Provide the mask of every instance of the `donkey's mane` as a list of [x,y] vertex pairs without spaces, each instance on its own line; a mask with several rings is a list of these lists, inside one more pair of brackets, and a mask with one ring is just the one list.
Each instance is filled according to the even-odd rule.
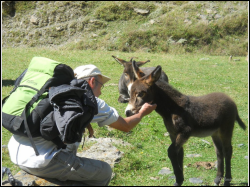
[[188,101],[188,97],[176,89],[174,88],[169,84],[163,81],[158,80],[153,86],[152,88],[157,94],[155,98],[154,97],[155,102],[159,105],[160,108],[164,106],[165,109],[167,105],[168,107],[166,108],[172,108],[174,113],[174,110],[178,108],[178,110],[183,107],[185,107],[185,106]]

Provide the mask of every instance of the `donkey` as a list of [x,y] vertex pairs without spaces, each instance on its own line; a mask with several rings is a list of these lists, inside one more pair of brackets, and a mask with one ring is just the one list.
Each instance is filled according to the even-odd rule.
[[157,66],[151,73],[147,75],[133,62],[131,62],[136,79],[131,87],[131,96],[127,108],[127,116],[130,116],[138,112],[141,107],[145,102],[157,104],[156,112],[162,117],[167,130],[169,132],[172,143],[168,149],[168,157],[170,158],[176,179],[175,186],[181,186],[184,180],[183,167],[183,157],[184,153],[183,149],[183,145],[191,136],[200,137],[212,136],[217,156],[218,170],[214,181],[218,186],[224,174],[224,157],[226,167],[225,174],[224,185],[229,185],[232,178],[231,173],[231,165],[232,147],[231,143],[235,120],[237,121],[241,128],[245,130],[246,126],[239,117],[237,107],[234,101],[228,96],[226,94],[217,92],[197,97],[193,96],[188,96],[183,94],[171,86],[167,83],[162,81],[158,81],[161,74],[161,66]]
[[[130,61],[126,61],[116,57],[112,55],[112,56],[119,64],[123,65],[124,68],[123,73],[120,78],[119,81],[118,87],[120,95],[118,99],[118,102],[123,103],[127,103],[130,97],[129,94],[131,85],[132,85],[135,80],[135,78],[132,67],[132,62],[133,58],[132,57]],[[148,73],[152,72],[155,67],[143,67],[142,70],[147,73]],[[162,70],[162,73],[160,79],[165,80],[163,81],[169,82],[168,77]],[[139,67],[147,63],[148,62],[150,62],[150,60],[146,60],[148,61],[141,61],[135,62]]]

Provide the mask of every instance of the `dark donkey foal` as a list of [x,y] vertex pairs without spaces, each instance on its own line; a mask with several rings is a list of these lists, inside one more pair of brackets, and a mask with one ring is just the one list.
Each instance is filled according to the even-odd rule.
[[163,119],[170,136],[172,143],[168,149],[168,155],[171,161],[176,179],[175,186],[182,185],[184,180],[183,169],[183,157],[184,153],[182,145],[192,136],[199,137],[212,136],[213,141],[216,149],[218,168],[217,175],[214,181],[218,186],[224,174],[224,157],[226,168],[224,185],[230,185],[231,177],[231,165],[232,147],[231,142],[235,120],[239,123],[240,127],[245,130],[246,126],[239,117],[237,107],[233,100],[223,93],[212,93],[198,97],[184,95],[165,82],[157,81],[161,74],[161,67],[157,66],[151,74],[147,75],[144,74],[135,63],[132,63],[133,69],[137,79],[133,84],[131,88],[131,97],[127,109],[131,115],[136,114],[145,102],[152,102],[157,104],[156,112],[161,115]]
[[[136,78],[133,72],[132,63],[133,58],[130,59],[130,61],[126,61],[122,59],[116,57],[112,55],[113,58],[120,64],[124,67],[124,69],[119,81],[118,87],[120,95],[118,99],[118,102],[123,103],[127,103],[130,97],[129,95],[130,93],[130,88]],[[142,67],[143,72],[148,73],[152,72],[155,68],[156,67]],[[164,80],[164,81],[168,82],[168,78],[166,74],[163,71],[161,74],[160,80]],[[150,62],[150,60],[146,60],[148,61],[139,61],[135,62],[139,67],[147,63],[148,62]]]

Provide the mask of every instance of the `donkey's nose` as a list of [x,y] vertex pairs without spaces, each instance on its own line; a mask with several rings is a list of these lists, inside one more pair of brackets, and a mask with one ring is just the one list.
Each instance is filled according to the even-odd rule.
[[134,115],[133,114],[131,110],[128,110],[125,112],[127,117]]

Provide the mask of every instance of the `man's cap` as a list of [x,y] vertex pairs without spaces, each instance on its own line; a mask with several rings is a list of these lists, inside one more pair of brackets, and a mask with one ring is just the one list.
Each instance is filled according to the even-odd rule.
[[99,75],[102,76],[102,83],[105,84],[108,80],[109,82],[110,78],[106,76],[102,75],[101,71],[94,65],[90,64],[89,65],[85,65],[79,66],[78,67],[74,69],[74,74],[77,79],[79,79],[87,77]]

